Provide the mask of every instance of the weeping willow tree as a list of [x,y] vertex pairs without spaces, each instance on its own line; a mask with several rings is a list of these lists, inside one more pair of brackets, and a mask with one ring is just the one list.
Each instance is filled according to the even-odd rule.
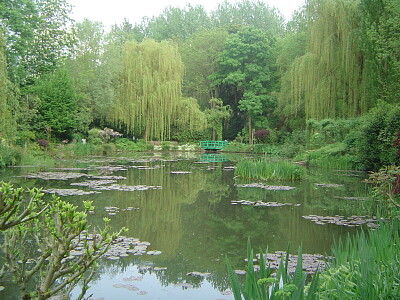
[[177,117],[174,122],[177,128],[181,130],[185,130],[194,131],[192,130],[203,131],[207,126],[207,122],[205,114],[201,111],[198,103],[196,99],[189,97],[187,98],[181,98],[177,106]]
[[282,80],[282,88],[279,99],[281,107],[290,108],[290,114],[304,113],[306,119],[312,118],[317,119],[348,117],[360,115],[368,110],[369,104],[366,95],[366,76],[363,66],[363,54],[360,48],[360,18],[359,1],[349,0],[308,0],[307,5],[307,12],[309,23],[306,53],[302,56],[296,58]]
[[146,40],[141,43],[131,42],[126,43],[123,50],[122,60],[123,68],[117,95],[114,106],[113,119],[116,124],[125,127],[128,133],[132,133],[147,140],[151,139],[160,140],[169,139],[171,126],[176,114],[177,105],[181,97],[181,86],[183,75],[183,65],[176,46],[167,41],[157,42],[153,40]]
[[15,118],[12,113],[15,111],[16,105],[15,97],[12,92],[11,83],[8,79],[6,68],[7,66],[6,60],[4,52],[4,43],[3,36],[0,31],[0,139],[5,137],[8,141],[13,138],[15,134],[15,130],[16,126],[15,122]]

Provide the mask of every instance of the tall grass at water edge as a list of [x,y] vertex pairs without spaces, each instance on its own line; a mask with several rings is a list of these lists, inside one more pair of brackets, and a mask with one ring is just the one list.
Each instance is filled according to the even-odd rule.
[[354,237],[348,237],[343,241],[341,240],[332,246],[332,252],[334,259],[332,263],[327,270],[320,275],[319,296],[324,299],[400,299],[400,233],[399,220],[395,219],[387,223],[382,223],[378,230],[357,233]]
[[264,255],[260,255],[260,272],[255,272],[253,262],[253,251],[248,241],[246,276],[244,285],[240,283],[228,260],[227,264],[228,274],[235,300],[244,299],[254,300],[277,299],[338,299],[342,300],[365,299],[400,299],[400,247],[399,220],[396,219],[386,223],[381,223],[377,230],[361,231],[352,237],[348,236],[344,241],[340,240],[332,246],[333,259],[327,264],[327,270],[312,275],[311,280],[305,286],[306,276],[302,270],[302,253],[300,247],[295,273],[291,276],[287,271],[287,260],[282,260],[275,277],[272,277],[272,271],[266,264]]
[[254,256],[249,239],[247,247],[247,261],[245,282],[244,286],[240,284],[237,276],[230,264],[229,259],[226,259],[228,274],[231,284],[232,291],[236,300],[244,299],[249,300],[295,299],[315,299],[315,295],[317,291],[318,277],[318,273],[315,274],[306,291],[305,287],[307,275],[302,269],[302,250],[300,246],[296,268],[294,274],[289,274],[288,270],[289,252],[287,250],[285,259],[281,260],[279,267],[276,273],[266,264],[266,256],[268,248],[264,254],[260,253],[260,271],[255,271],[253,263]]
[[280,161],[276,162],[268,161],[263,161],[241,160],[236,166],[235,175],[243,178],[256,179],[267,180],[288,181],[292,181],[299,180],[303,177],[304,172],[301,166],[293,164],[287,161]]

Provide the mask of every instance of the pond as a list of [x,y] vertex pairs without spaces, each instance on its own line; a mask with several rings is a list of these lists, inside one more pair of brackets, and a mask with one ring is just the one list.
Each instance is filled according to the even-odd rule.
[[[359,227],[374,227],[374,220],[365,216],[361,217],[355,216],[370,202],[367,196],[369,187],[364,182],[365,174],[353,171],[306,169],[306,178],[298,182],[260,182],[235,178],[234,169],[236,163],[246,155],[209,155],[190,153],[173,154],[147,153],[140,157],[93,157],[70,161],[59,161],[56,168],[49,169],[29,166],[9,168],[0,172],[0,179],[26,187],[42,187],[49,192],[61,193],[61,198],[81,207],[84,200],[92,200],[96,210],[89,217],[92,225],[100,225],[104,217],[110,218],[112,227],[115,231],[124,226],[130,230],[124,235],[137,239],[137,244],[148,245],[145,253],[134,253],[124,257],[101,260],[99,269],[87,293],[93,299],[234,299],[229,290],[225,261],[227,255],[235,269],[243,271],[248,237],[256,251],[268,248],[268,252],[285,251],[290,243],[290,252],[295,253],[301,244],[304,253],[330,255],[331,244],[341,236],[354,233]],[[7,287],[0,294],[1,299],[18,299]],[[70,195],[71,189],[76,195]]]

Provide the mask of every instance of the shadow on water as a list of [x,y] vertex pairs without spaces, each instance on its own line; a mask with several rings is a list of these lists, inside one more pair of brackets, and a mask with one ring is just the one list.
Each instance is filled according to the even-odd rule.
[[[305,180],[297,182],[286,182],[282,184],[295,188],[290,190],[268,190],[257,187],[242,187],[244,183],[251,183],[255,181],[241,180],[234,175],[234,164],[241,157],[230,157],[217,153],[212,155],[202,155],[187,158],[155,154],[140,158],[101,158],[87,159],[76,162],[63,162],[57,172],[80,172],[89,175],[107,173],[126,178],[117,180],[117,184],[131,186],[153,186],[162,188],[130,191],[106,190],[94,195],[68,196],[62,198],[79,206],[86,200],[93,200],[96,209],[89,219],[94,225],[101,224],[103,217],[109,217],[115,231],[125,225],[129,230],[126,235],[151,243],[149,250],[159,250],[163,254],[156,256],[131,256],[115,261],[102,260],[97,275],[88,292],[95,298],[122,299],[138,294],[145,299],[233,299],[232,295],[225,293],[229,286],[224,260],[226,254],[236,269],[243,269],[246,253],[246,241],[250,236],[254,249],[286,250],[289,242],[294,253],[301,244],[304,253],[329,255],[331,246],[335,239],[348,233],[353,233],[356,229],[332,224],[318,225],[303,217],[309,215],[332,216],[336,215],[351,216],[361,210],[360,197],[368,193],[368,189],[362,181],[364,175],[355,172],[308,170]],[[39,186],[45,188],[77,188],[69,184],[87,180],[87,178],[64,180],[26,179],[23,175],[39,171],[34,168],[11,168],[1,174],[2,180],[9,181],[25,187]],[[286,204],[281,206],[234,205],[234,201],[241,201]],[[111,215],[104,207],[120,208],[115,215]],[[71,171],[61,167],[76,167],[81,168]],[[276,186],[281,183],[268,182],[264,184]],[[80,190],[89,191],[89,187],[79,186]],[[11,295],[8,299],[16,298]]]

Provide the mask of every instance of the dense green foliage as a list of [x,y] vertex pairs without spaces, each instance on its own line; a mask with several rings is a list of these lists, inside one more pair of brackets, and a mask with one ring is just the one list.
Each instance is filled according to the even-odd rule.
[[[159,15],[131,24],[126,20],[107,31],[102,23],[88,20],[73,24],[70,16],[71,8],[67,0],[6,0],[0,3],[0,22],[2,38],[0,44],[0,90],[1,136],[7,143],[22,146],[42,138],[50,142],[86,139],[99,145],[99,139],[88,138],[91,128],[115,127],[128,139],[195,141],[199,139],[224,139],[239,142],[275,143],[280,154],[293,157],[305,150],[314,150],[332,143],[345,143],[345,150],[340,154],[352,156],[347,161],[366,169],[377,169],[382,165],[396,163],[398,159],[389,146],[396,133],[396,106],[399,101],[400,64],[398,43],[400,10],[397,0],[307,0],[286,24],[279,12],[261,1],[244,0],[236,3],[222,2],[214,11],[208,12],[201,6],[168,7]],[[389,103],[384,121],[371,122],[379,101]],[[254,132],[269,132],[267,137],[254,141]],[[243,147],[251,151],[264,152],[265,146]],[[328,156],[329,151],[321,151],[321,156]],[[379,130],[370,126],[386,127]]]
[[250,243],[248,239],[247,252],[246,278],[244,287],[239,282],[237,276],[232,268],[227,258],[227,267],[235,300],[245,299],[258,300],[287,299],[292,299],[296,300],[305,299],[315,299],[317,285],[318,283],[318,274],[314,276],[307,291],[304,291],[307,275],[302,269],[302,250],[300,246],[298,253],[298,258],[294,274],[289,273],[288,268],[289,252],[287,252],[286,258],[281,260],[278,269],[275,273],[266,262],[266,257],[268,250],[264,253],[259,253],[260,267],[260,271],[255,272],[255,267],[253,262],[254,256]]
[[[11,184],[0,182],[0,228],[5,236],[1,249],[4,259],[0,272],[0,277],[9,272],[18,285],[21,299],[47,299],[63,291],[67,296],[79,282],[83,282],[82,294],[79,298],[83,297],[87,289],[87,285],[93,275],[85,276],[86,271],[90,270],[94,264],[107,250],[111,244],[125,229],[123,229],[118,233],[111,233],[111,227],[107,224],[109,220],[105,219],[105,227],[97,229],[97,237],[92,239],[91,243],[86,242],[89,226],[87,218],[87,211],[95,209],[89,201],[84,202],[85,211],[77,211],[77,207],[54,196],[50,199],[43,200],[44,194],[37,188],[25,190],[21,188],[15,188]],[[77,240],[82,238],[86,241],[82,243],[82,254],[76,262],[67,259],[71,251],[77,247]],[[32,249],[39,249],[33,252]]]
[[269,267],[264,258],[265,253],[260,253],[260,271],[254,271],[253,260],[253,251],[248,242],[248,262],[246,268],[246,278],[244,286],[238,281],[237,276],[232,269],[229,260],[227,266],[233,292],[236,299],[250,299],[255,300],[276,299],[397,299],[400,295],[398,284],[400,279],[400,272],[398,262],[400,255],[398,244],[400,240],[398,219],[391,223],[382,223],[378,230],[358,233],[353,237],[348,236],[344,241],[340,241],[332,247],[333,261],[328,263],[327,269],[312,275],[305,287],[306,276],[302,270],[302,252],[299,250],[295,273],[289,274],[286,266],[287,260],[282,259],[275,277],[270,276],[274,272]]

